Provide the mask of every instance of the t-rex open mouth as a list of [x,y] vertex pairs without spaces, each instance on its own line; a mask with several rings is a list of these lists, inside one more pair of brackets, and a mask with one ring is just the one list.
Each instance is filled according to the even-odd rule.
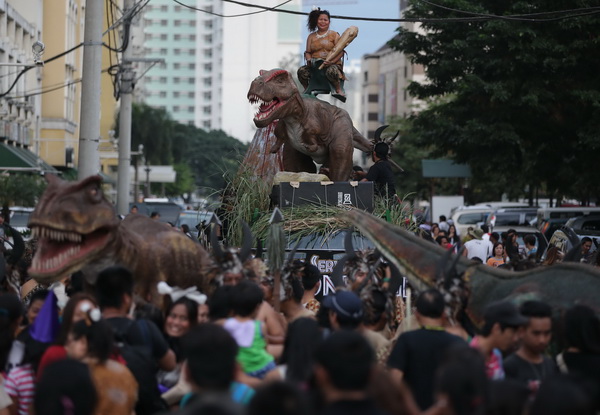
[[268,118],[276,109],[280,107],[286,103],[286,101],[281,101],[279,98],[275,97],[269,101],[266,101],[257,95],[253,94],[248,97],[249,101],[253,104],[260,103],[259,109],[254,118],[258,120],[262,120]]
[[90,254],[101,249],[105,246],[111,231],[107,228],[101,228],[87,234],[83,234],[72,231],[65,231],[43,226],[34,226],[32,229],[32,237],[38,238],[38,246],[29,271],[32,276],[48,276],[69,270],[78,264],[86,262]]

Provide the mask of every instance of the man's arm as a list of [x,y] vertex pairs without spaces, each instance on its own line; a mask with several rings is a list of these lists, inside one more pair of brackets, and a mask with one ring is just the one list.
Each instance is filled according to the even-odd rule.
[[403,379],[403,371],[395,368],[391,368],[389,371],[391,378],[392,376],[393,381],[398,383],[402,381]]

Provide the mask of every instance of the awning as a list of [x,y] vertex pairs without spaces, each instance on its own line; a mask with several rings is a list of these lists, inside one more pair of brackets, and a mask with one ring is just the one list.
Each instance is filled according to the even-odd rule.
[[53,173],[58,174],[58,170],[57,170],[33,153],[26,149],[6,144],[7,143],[0,143],[0,171],[12,171],[35,172]]

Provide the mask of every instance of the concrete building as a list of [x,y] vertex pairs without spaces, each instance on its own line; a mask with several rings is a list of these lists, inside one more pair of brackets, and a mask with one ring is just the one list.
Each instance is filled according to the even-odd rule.
[[[362,112],[361,116],[362,132],[372,138],[375,130],[383,124],[388,124],[393,117],[406,117],[416,111],[420,111],[424,106],[424,102],[411,97],[406,89],[411,81],[423,82],[425,78],[424,68],[419,65],[413,65],[405,55],[391,48],[387,42],[374,53],[363,56],[361,65],[363,69],[362,94]],[[405,1],[400,1],[400,15],[407,5]],[[408,23],[411,29],[418,29],[413,23]]]
[[41,11],[42,0],[28,2],[0,0],[0,152],[1,168],[10,167],[10,171],[32,171],[47,170],[49,166],[43,164],[31,151],[36,152],[36,138],[39,134],[41,119],[41,105],[39,95],[35,95],[42,87],[41,79],[42,71],[41,67],[35,65],[32,45],[41,38],[43,23]]
[[[294,62],[296,68],[300,54],[302,16],[271,12],[248,15],[249,8],[215,0],[196,0],[194,7],[203,11],[195,11],[176,4],[169,0],[155,0],[145,8],[141,31],[144,56],[148,58],[165,58],[165,64],[152,70],[138,85],[137,97],[141,96],[148,105],[166,109],[175,120],[184,123],[192,123],[202,129],[221,129],[230,135],[243,141],[251,140],[255,130],[252,120],[255,110],[247,101],[246,96],[250,83],[258,74],[259,70],[285,66],[285,62]],[[300,0],[294,0],[280,8],[297,11],[301,9]],[[262,1],[261,6],[272,7],[279,3],[275,0]]]

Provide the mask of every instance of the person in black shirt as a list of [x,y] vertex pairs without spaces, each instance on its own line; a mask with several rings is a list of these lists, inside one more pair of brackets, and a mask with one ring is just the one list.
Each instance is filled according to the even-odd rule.
[[389,151],[389,146],[383,142],[379,142],[375,146],[372,154],[372,158],[375,164],[372,165],[367,173],[357,171],[356,173],[365,177],[360,181],[370,181],[374,182],[375,188],[375,192],[378,196],[394,200],[396,193],[394,182],[394,177],[390,163],[387,158]]
[[388,363],[392,377],[399,381],[403,379],[411,389],[417,403],[422,410],[428,409],[434,402],[434,384],[435,372],[440,364],[445,351],[451,346],[460,345],[467,346],[466,342],[459,337],[446,332],[442,326],[442,317],[445,306],[443,296],[438,290],[430,289],[421,293],[416,301],[417,319],[421,325],[421,329],[407,332],[400,335],[389,356]]
[[557,368],[553,360],[544,355],[552,337],[552,309],[548,304],[538,301],[527,301],[520,306],[520,313],[528,319],[528,323],[519,329],[520,346],[516,352],[507,357],[504,361],[504,369],[507,378],[515,379],[524,383],[535,393],[543,380],[557,372]]

